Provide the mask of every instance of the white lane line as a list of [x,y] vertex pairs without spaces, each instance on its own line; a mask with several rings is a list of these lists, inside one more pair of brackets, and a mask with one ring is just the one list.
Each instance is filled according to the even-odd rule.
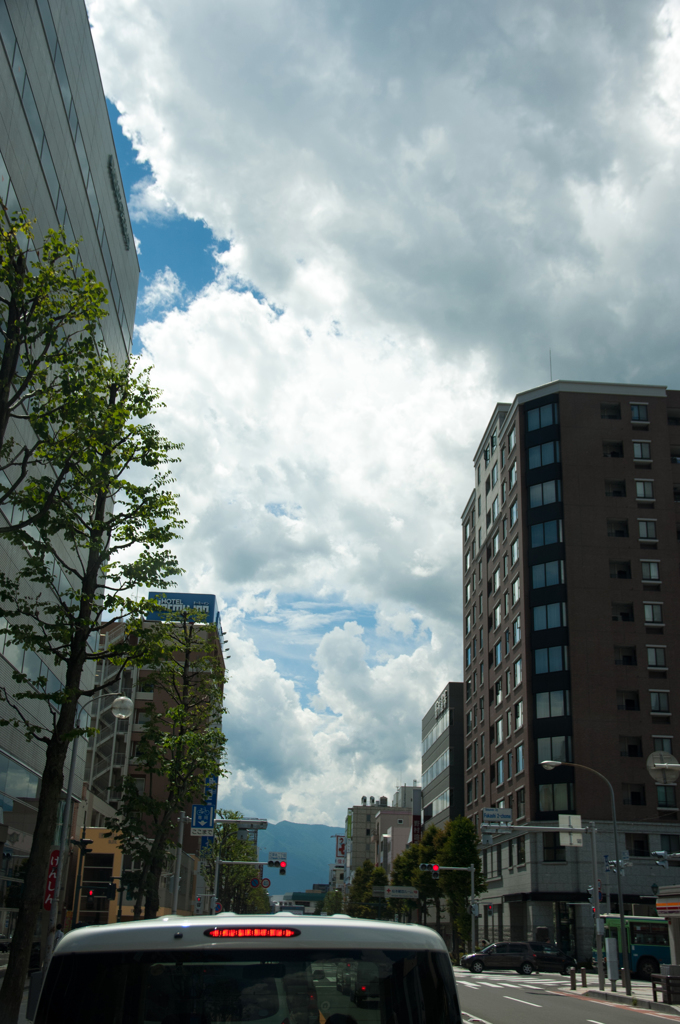
[[470,1013],[467,1011],[461,1011],[463,1015],[467,1016],[469,1019],[468,1024],[491,1024],[484,1019],[479,1017],[475,1014]]
[[479,984],[490,987],[496,987],[494,988],[502,987],[500,983],[495,983],[483,981],[479,982]]
[[603,1022],[596,1021],[594,1020],[588,1019],[587,1022],[587,1024],[603,1024]]
[[542,1008],[542,1005],[531,1002],[506,995],[503,995],[503,998],[540,1008]]
[[461,985],[477,990],[479,986],[476,984],[472,983],[468,981],[460,980],[458,980],[456,984]]

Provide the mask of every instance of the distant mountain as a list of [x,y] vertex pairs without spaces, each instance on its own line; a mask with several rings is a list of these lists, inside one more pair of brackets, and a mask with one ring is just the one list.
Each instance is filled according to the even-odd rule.
[[335,834],[344,834],[344,826],[335,827],[317,824],[296,823],[284,820],[278,823],[269,823],[266,830],[258,833],[260,859],[266,860],[270,851],[287,853],[288,865],[285,877],[279,875],[278,869],[265,867],[263,876],[271,879],[270,895],[279,895],[286,892],[311,890],[313,883],[329,883],[329,866],[335,862]]

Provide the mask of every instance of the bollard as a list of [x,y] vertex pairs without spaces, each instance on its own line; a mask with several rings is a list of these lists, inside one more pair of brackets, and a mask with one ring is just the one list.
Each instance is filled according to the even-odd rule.
[[572,966],[570,969],[570,984],[571,990],[576,990],[576,972],[575,967]]
[[587,988],[586,968],[582,966],[581,971],[581,983],[582,987]]

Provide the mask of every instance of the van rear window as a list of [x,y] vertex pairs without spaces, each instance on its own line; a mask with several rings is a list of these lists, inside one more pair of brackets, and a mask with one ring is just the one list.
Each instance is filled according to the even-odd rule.
[[94,1012],[98,1024],[262,1024],[429,1024],[461,1024],[450,960],[446,954],[432,951],[374,950],[224,950],[117,952],[56,955],[53,959],[36,1016],[36,1024],[92,1024]]

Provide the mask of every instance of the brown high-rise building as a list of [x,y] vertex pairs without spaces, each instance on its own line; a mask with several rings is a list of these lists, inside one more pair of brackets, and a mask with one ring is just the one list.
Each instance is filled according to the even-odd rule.
[[[474,458],[475,487],[463,513],[463,572],[465,704],[465,813],[479,825],[483,807],[511,808],[515,824],[553,822],[559,813],[572,812],[601,823],[600,855],[613,854],[610,795],[607,786],[590,773],[565,766],[547,772],[540,760],[576,761],[601,772],[613,784],[620,827],[620,844],[633,858],[625,877],[624,902],[641,906],[654,880],[673,883],[680,870],[657,868],[653,850],[680,850],[676,786],[657,785],[646,769],[646,757],[655,750],[675,753],[673,717],[680,714],[678,671],[680,664],[680,392],[658,387],[559,381],[518,395],[512,403],[497,405]],[[490,897],[483,921],[486,937],[527,938],[538,925],[551,929],[551,939],[575,949],[579,927],[578,903],[585,902],[590,876],[580,863],[587,852],[560,848],[558,834],[538,832],[493,845],[485,855]]]

